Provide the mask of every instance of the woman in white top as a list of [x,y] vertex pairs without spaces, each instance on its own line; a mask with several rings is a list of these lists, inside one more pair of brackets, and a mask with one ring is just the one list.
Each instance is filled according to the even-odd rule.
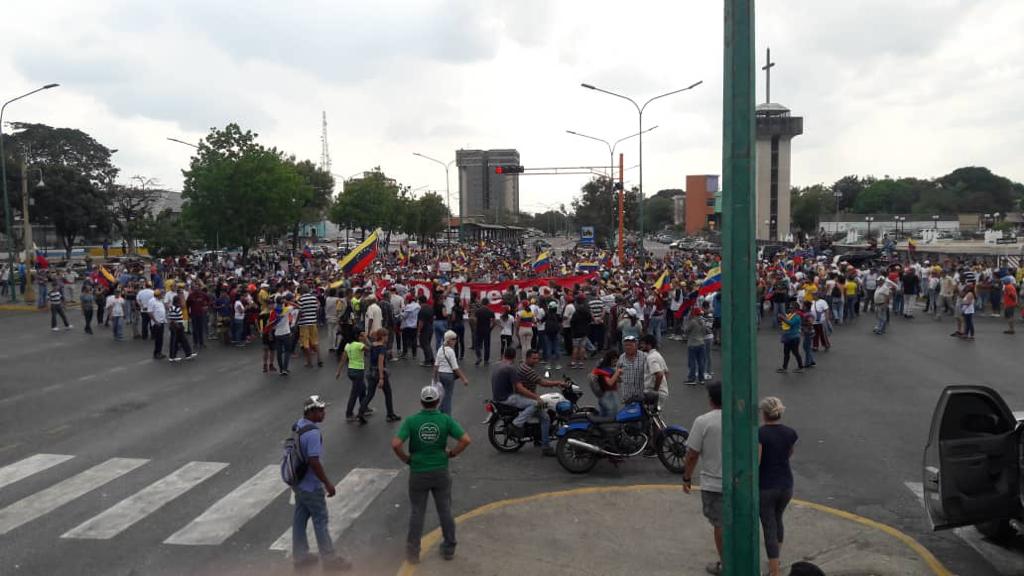
[[513,333],[515,320],[506,309],[496,321],[500,328],[500,353],[503,354],[506,347],[513,346]]
[[440,407],[441,412],[451,415],[451,406],[454,389],[454,383],[457,378],[462,380],[466,387],[470,384],[464,373],[459,367],[455,347],[458,337],[454,331],[449,330],[444,333],[443,343],[435,355],[434,379],[440,382],[444,390]]

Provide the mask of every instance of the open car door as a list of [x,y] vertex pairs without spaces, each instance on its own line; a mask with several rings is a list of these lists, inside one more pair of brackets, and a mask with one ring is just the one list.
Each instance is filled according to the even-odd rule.
[[990,388],[982,386],[950,386],[943,390],[934,412],[923,464],[923,485],[925,505],[934,530],[978,523],[1013,516],[1020,506],[1019,435],[1015,418],[999,394]]

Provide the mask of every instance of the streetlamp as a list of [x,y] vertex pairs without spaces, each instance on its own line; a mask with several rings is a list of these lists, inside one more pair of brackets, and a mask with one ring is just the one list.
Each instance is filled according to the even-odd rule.
[[[8,196],[6,177],[6,162],[3,147],[3,135],[2,131],[4,111],[7,105],[41,91],[57,87],[60,84],[51,83],[6,101],[0,108],[0,181],[2,181],[3,199],[6,232],[8,243],[9,275],[9,281],[11,289],[11,303],[16,301],[14,262],[14,243],[12,234],[10,208]],[[25,283],[29,285],[28,270],[26,269]]]
[[170,137],[165,138],[170,141],[175,142],[187,146],[197,149],[200,147],[193,143]]
[[[448,213],[448,220],[446,224],[445,237],[450,243],[450,220],[452,213],[450,203],[450,194],[449,167],[457,160],[453,160],[447,163],[437,159],[414,151],[413,155],[429,160],[441,165],[444,169],[446,174],[446,202]],[[459,240],[462,241],[463,235],[461,207],[460,208],[459,233]]]
[[628,101],[633,104],[638,113],[639,159],[640,168],[639,185],[639,200],[640,204],[639,217],[639,231],[640,265],[642,271],[645,259],[644,246],[644,209],[643,176],[642,162],[643,158],[642,135],[644,131],[642,123],[643,112],[649,104],[655,100],[686,91],[691,90],[704,82],[702,80],[696,82],[690,86],[669,92],[656,96],[648,100],[641,106],[634,100],[626,96],[602,89],[586,83],[580,85],[585,88],[605,93]]
[[984,213],[986,214],[983,214],[984,221],[984,225],[986,229],[990,227],[991,225],[992,215],[988,213]]
[[[29,198],[28,175],[27,159],[22,165],[22,210],[23,230],[22,228],[24,251],[24,259],[26,270],[31,269],[34,259],[33,239],[29,213],[30,205],[34,204],[34,199]],[[24,297],[27,304],[35,301],[35,296],[33,284],[26,279],[26,284]],[[38,172],[39,180],[35,187],[39,189],[46,187],[43,178],[43,173],[41,168],[31,169]]]
[[937,215],[933,215],[932,217],[933,221],[933,229],[937,231],[937,224],[941,216]]
[[774,219],[767,219],[763,221],[765,225],[768,229],[769,240],[777,240],[777,232],[776,225],[777,221]]
[[867,236],[870,241],[871,229],[871,225],[875,218],[874,216],[865,216],[864,220],[867,222]]
[[[569,130],[565,130],[569,134],[604,143],[608,147],[610,159],[609,164],[609,185],[612,191],[612,203],[614,207],[614,151],[618,144],[624,141],[651,131],[659,127],[657,125],[634,134],[619,139],[612,143],[606,140]],[[616,228],[617,215],[617,211],[613,209],[613,215],[612,232],[611,236],[614,237]]]

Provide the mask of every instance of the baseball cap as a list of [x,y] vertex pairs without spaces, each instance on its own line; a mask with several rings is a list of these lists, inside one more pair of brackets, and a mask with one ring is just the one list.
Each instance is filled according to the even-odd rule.
[[420,398],[422,402],[430,403],[439,400],[440,396],[439,390],[435,387],[431,385],[429,385],[422,388],[420,394]]
[[631,335],[628,335],[623,338],[623,342],[627,342],[631,341],[636,342],[638,338],[634,335],[630,334]]
[[304,401],[303,408],[304,412],[314,409],[319,408],[325,408],[331,404],[321,399],[320,395],[311,395]]

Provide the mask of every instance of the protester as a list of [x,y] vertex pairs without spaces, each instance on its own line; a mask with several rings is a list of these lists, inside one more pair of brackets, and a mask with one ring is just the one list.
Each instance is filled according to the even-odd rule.
[[785,407],[777,397],[766,397],[759,403],[763,424],[758,431],[759,443],[759,459],[760,517],[765,545],[765,549],[769,562],[769,576],[780,576],[780,551],[784,538],[783,514],[793,494],[793,476],[790,467],[790,460],[798,435],[793,429],[780,423]]
[[466,387],[470,382],[459,366],[457,355],[454,348],[457,342],[457,336],[454,331],[449,330],[443,334],[442,345],[438,350],[435,357],[434,372],[434,381],[439,382],[443,388],[443,396],[441,402],[441,412],[450,415],[454,390],[454,383],[456,379],[460,379]]
[[[347,422],[358,421],[361,426],[367,424],[366,416],[373,411],[368,406],[365,375],[366,336],[364,330],[360,329],[357,334],[356,339],[346,345],[336,371],[335,379],[339,379],[343,368],[347,368],[347,375],[352,384],[345,414]],[[358,402],[358,413],[354,412]]]
[[373,398],[376,389],[380,389],[385,396],[386,421],[391,423],[402,419],[394,412],[392,392],[390,381],[390,372],[386,366],[389,359],[387,342],[388,344],[389,331],[385,328],[380,328],[374,333],[369,352],[369,366],[367,372],[367,398],[365,404],[369,405]]
[[701,466],[700,485],[703,513],[713,528],[714,540],[719,560],[706,565],[707,573],[715,575],[722,574],[723,521],[722,464],[721,381],[712,381],[706,386],[711,410],[697,417],[694,422],[687,440],[687,448],[683,478],[683,491],[688,494],[691,492],[692,478],[699,460]]
[[[420,548],[428,496],[433,496],[442,531],[441,554],[445,560],[453,560],[456,547],[456,528],[451,505],[452,482],[448,470],[448,461],[460,455],[471,443],[470,437],[451,416],[437,410],[440,399],[440,392],[435,386],[425,386],[420,393],[422,411],[406,419],[392,441],[392,448],[398,459],[410,466],[410,472],[408,488],[411,507],[409,526],[406,542],[406,560],[413,565],[420,562]],[[457,441],[456,447],[448,449],[447,445],[449,437]],[[410,445],[407,453],[404,447],[406,440]]]

